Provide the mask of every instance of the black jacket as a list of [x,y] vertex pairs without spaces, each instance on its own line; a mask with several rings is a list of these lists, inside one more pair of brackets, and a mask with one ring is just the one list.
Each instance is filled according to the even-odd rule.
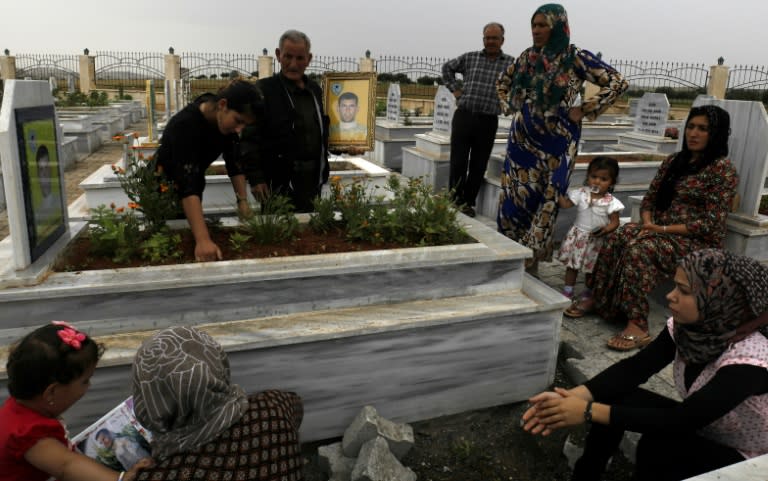
[[[285,84],[286,81],[279,73],[261,80],[257,83],[264,96],[264,114],[254,125],[247,127],[243,132],[241,142],[241,161],[246,175],[251,186],[261,183],[267,183],[274,190],[287,186],[291,177],[293,160],[305,149],[298,149],[302,136],[294,126],[295,111]],[[305,77],[305,88],[311,92],[319,108],[320,114],[322,145],[316,156],[321,165],[321,184],[327,182],[329,174],[328,155],[328,135],[329,117],[324,113],[322,89],[317,83]]]

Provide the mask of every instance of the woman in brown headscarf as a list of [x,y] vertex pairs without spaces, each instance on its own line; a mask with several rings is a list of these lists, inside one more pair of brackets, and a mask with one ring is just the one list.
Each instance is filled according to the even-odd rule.
[[[716,249],[705,249],[685,256],[678,264],[674,278],[676,286],[667,296],[672,315],[663,330],[646,349],[615,364],[584,384],[569,390],[559,388],[530,398],[533,405],[523,416],[526,430],[546,435],[555,429],[584,423],[591,424],[583,455],[576,464],[572,480],[598,479],[622,438],[624,430],[643,433],[637,452],[637,480],[680,480],[768,453],[768,269],[755,260]],[[682,403],[637,387],[672,362],[674,378]]]
[[194,473],[195,480],[232,479],[290,481],[302,479],[302,461],[298,433],[303,415],[302,403],[297,394],[270,390],[247,396],[240,387],[231,383],[228,358],[221,346],[207,334],[192,327],[173,327],[159,332],[144,343],[137,353],[133,368],[133,393],[135,414],[140,423],[152,433],[152,456],[158,462],[155,467],[142,471],[137,479],[159,481],[174,479],[194,479],[191,475],[185,478],[183,472]]

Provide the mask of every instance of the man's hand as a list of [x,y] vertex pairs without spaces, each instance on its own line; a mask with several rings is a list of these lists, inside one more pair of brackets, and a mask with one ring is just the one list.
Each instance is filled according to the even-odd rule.
[[452,92],[455,98],[457,99],[463,94],[463,90],[459,89],[457,89]]
[[270,193],[269,186],[265,183],[261,183],[253,186],[252,187],[251,191],[255,199],[260,202],[263,202],[269,197]]

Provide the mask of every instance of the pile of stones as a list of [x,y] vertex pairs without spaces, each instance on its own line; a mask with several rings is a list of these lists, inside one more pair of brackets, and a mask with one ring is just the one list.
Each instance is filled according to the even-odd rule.
[[373,406],[365,406],[358,414],[343,435],[342,441],[320,447],[318,451],[318,461],[320,466],[329,476],[329,481],[383,481],[388,480],[415,481],[417,477],[413,471],[399,463],[403,456],[410,450],[414,443],[413,429],[410,425],[396,423],[381,417]]

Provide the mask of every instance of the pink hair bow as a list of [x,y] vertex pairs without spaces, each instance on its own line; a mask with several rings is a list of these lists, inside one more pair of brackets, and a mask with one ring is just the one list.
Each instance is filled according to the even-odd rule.
[[82,346],[82,342],[86,341],[86,335],[78,331],[70,324],[64,321],[53,321],[52,324],[64,327],[64,328],[57,331],[57,334],[62,341],[76,350],[80,350]]

